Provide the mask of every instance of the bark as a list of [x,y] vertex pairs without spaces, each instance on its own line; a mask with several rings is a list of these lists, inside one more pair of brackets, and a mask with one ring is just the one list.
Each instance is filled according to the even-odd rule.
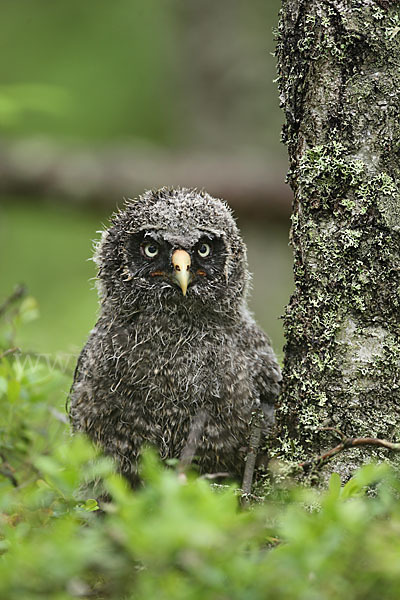
[[[283,134],[288,150],[290,163],[289,180],[294,193],[291,239],[294,251],[295,290],[285,313],[286,340],[283,393],[277,415],[277,427],[281,452],[286,458],[305,461],[337,445],[330,431],[318,431],[324,427],[336,427],[347,437],[373,437],[400,441],[400,330],[399,326],[400,260],[400,68],[400,10],[397,2],[365,0],[283,0],[278,38],[278,66],[281,101],[286,117]],[[374,458],[393,458],[387,450],[362,447],[337,456],[328,466],[347,478],[355,467]]]

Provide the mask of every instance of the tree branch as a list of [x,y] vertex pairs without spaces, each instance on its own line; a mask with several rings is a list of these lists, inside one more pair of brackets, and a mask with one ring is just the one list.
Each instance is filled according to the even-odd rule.
[[4,358],[5,356],[16,353],[16,352],[20,352],[20,348],[18,347],[12,347],[0,353],[0,360]]
[[26,288],[25,286],[21,284],[16,287],[12,294],[10,294],[0,306],[0,318],[8,310],[11,305],[26,295]]
[[319,469],[332,459],[333,457],[347,449],[368,446],[382,447],[390,450],[396,452],[400,451],[400,443],[391,442],[383,439],[369,437],[363,438],[347,438],[339,429],[328,427],[327,428],[323,428],[319,431],[332,431],[338,434],[343,441],[335,447],[324,453],[314,458],[299,464],[299,465],[305,472],[315,468]]

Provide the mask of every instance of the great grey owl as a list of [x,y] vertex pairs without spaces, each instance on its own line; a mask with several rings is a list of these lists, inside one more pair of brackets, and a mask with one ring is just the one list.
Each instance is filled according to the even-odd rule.
[[85,432],[116,460],[120,471],[135,485],[138,480],[138,461],[143,444],[156,447],[162,458],[182,458],[189,444],[194,444],[195,462],[200,473],[228,472],[235,477],[242,476],[248,445],[250,426],[255,413],[261,414],[262,426],[267,430],[272,419],[274,400],[279,391],[280,370],[268,339],[255,323],[247,308],[246,299],[249,279],[245,247],[229,207],[205,192],[194,189],[164,189],[148,191],[113,215],[110,226],[103,234],[95,252],[100,300],[100,316],[79,358],[71,391],[69,412],[74,430]]

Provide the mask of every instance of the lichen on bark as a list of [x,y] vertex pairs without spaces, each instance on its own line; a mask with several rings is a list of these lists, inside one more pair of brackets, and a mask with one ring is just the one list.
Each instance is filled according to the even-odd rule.
[[[305,460],[336,444],[331,434],[319,430],[326,426],[338,428],[348,437],[372,436],[400,441],[400,275],[400,137],[400,11],[397,3],[379,3],[372,0],[283,0],[277,46],[280,97],[286,118],[282,136],[288,147],[290,166],[288,178],[294,192],[291,240],[294,252],[295,289],[285,313],[286,340],[283,392],[277,414],[277,426],[280,454],[291,460]],[[388,452],[384,450],[357,449],[336,458],[332,467],[346,477],[361,463],[374,458],[388,458]]]

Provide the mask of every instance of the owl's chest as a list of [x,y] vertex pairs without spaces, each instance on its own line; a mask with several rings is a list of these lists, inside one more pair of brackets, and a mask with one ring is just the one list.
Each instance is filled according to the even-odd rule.
[[149,408],[169,410],[179,410],[183,407],[189,412],[195,411],[201,406],[210,403],[217,409],[219,404],[226,405],[234,402],[234,398],[249,397],[245,366],[237,360],[234,341],[212,330],[209,334],[196,330],[188,329],[158,331],[149,336],[142,336],[140,340],[121,348],[119,354],[123,359],[117,362],[117,379],[122,378],[130,390],[130,396],[135,403],[144,403]]

